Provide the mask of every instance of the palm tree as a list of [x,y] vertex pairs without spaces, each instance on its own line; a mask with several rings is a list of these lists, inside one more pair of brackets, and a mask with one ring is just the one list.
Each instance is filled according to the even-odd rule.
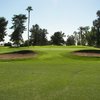
[[32,11],[33,10],[31,6],[28,6],[26,10],[28,11],[28,47],[29,45],[29,31],[30,19],[30,11]]

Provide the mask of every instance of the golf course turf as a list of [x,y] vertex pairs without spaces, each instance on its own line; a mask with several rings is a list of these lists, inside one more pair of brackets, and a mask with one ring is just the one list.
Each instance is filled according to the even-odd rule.
[[37,53],[37,56],[27,59],[13,59],[15,60],[8,59],[2,60],[4,59],[0,59],[0,100],[100,100],[100,57],[86,57],[74,55],[73,54],[72,52],[80,50],[97,50],[97,48],[90,47],[76,46],[78,47],[72,46],[34,46],[29,48],[25,47],[21,48],[16,48],[0,47],[0,52],[1,54],[5,53],[14,52],[22,50],[31,50]]

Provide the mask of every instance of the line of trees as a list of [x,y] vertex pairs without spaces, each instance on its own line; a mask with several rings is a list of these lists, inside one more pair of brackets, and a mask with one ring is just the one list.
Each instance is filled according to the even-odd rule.
[[84,26],[82,26],[78,28],[78,32],[75,31],[73,34],[74,35],[68,36],[67,43],[69,45],[86,45],[100,47],[100,10],[98,11],[97,11],[96,15],[97,13],[97,20],[96,18],[93,22],[93,26],[91,28],[88,26],[82,27]]
[[[48,41],[47,36],[47,34],[49,34],[47,30],[48,29],[43,29],[37,24],[32,26],[32,28],[30,30],[31,35],[29,36],[29,40],[24,41],[23,37],[22,36],[22,35],[26,29],[25,23],[27,20],[27,18],[25,14],[14,15],[12,18],[12,26],[9,28],[14,30],[13,31],[10,36],[10,41],[13,41],[11,42],[18,47],[19,46],[36,45],[86,45],[100,47],[100,10],[98,11],[97,12],[97,20],[96,18],[93,22],[93,26],[91,28],[88,26],[84,26],[84,27],[82,26],[78,28],[78,31],[74,31],[72,35],[69,35],[68,34],[66,42],[64,39],[65,35],[66,34],[61,31],[56,32],[51,36],[51,40]],[[6,30],[7,28],[8,21],[4,17],[0,17],[0,42],[4,41],[4,39],[7,34]],[[8,45],[10,45],[10,43],[9,41]],[[5,44],[6,46],[7,44],[7,43]]]

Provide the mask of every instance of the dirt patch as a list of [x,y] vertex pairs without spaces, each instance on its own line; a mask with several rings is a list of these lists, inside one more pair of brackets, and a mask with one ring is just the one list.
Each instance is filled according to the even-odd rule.
[[75,50],[74,55],[83,56],[96,57],[100,57],[100,50],[79,50],[81,51],[76,51]]
[[17,51],[8,53],[0,54],[0,59],[16,59],[29,58],[36,56],[36,53],[30,50],[20,50],[22,51]]

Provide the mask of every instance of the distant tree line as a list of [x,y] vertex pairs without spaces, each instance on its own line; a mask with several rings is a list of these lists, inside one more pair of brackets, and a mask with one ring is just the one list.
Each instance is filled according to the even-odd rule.
[[93,26],[91,28],[88,26],[82,27],[84,26],[79,27],[77,33],[76,31],[72,34],[74,35],[68,36],[67,40],[67,44],[70,45],[82,45],[86,46],[84,45],[93,46],[100,47],[100,10],[98,10],[96,14],[97,14],[97,20],[96,18],[93,22]]
[[[78,31],[74,31],[72,35],[68,35],[67,38],[67,40],[64,39],[65,35],[66,34],[61,31],[55,32],[50,38],[50,40],[47,39],[47,34],[49,34],[47,30],[48,29],[40,28],[41,27],[37,24],[31,26],[33,27],[30,29],[30,33],[31,33],[29,37],[29,40],[24,41],[23,37],[22,36],[22,35],[26,29],[25,23],[27,20],[27,18],[25,14],[14,15],[12,18],[12,26],[9,28],[14,30],[13,31],[10,35],[10,41],[14,44],[12,45],[21,46],[27,46],[29,42],[30,47],[31,46],[35,46],[52,45],[77,45],[75,46],[80,45],[84,45],[100,47],[100,10],[98,10],[96,14],[97,14],[97,20],[96,18],[93,22],[93,26],[91,28],[88,26],[84,26],[84,27],[82,26],[78,28]],[[7,34],[6,29],[7,31],[7,26],[8,22],[5,17],[0,17],[0,42],[4,41],[4,39]],[[11,46],[11,43],[9,42],[4,45],[6,46]]]

